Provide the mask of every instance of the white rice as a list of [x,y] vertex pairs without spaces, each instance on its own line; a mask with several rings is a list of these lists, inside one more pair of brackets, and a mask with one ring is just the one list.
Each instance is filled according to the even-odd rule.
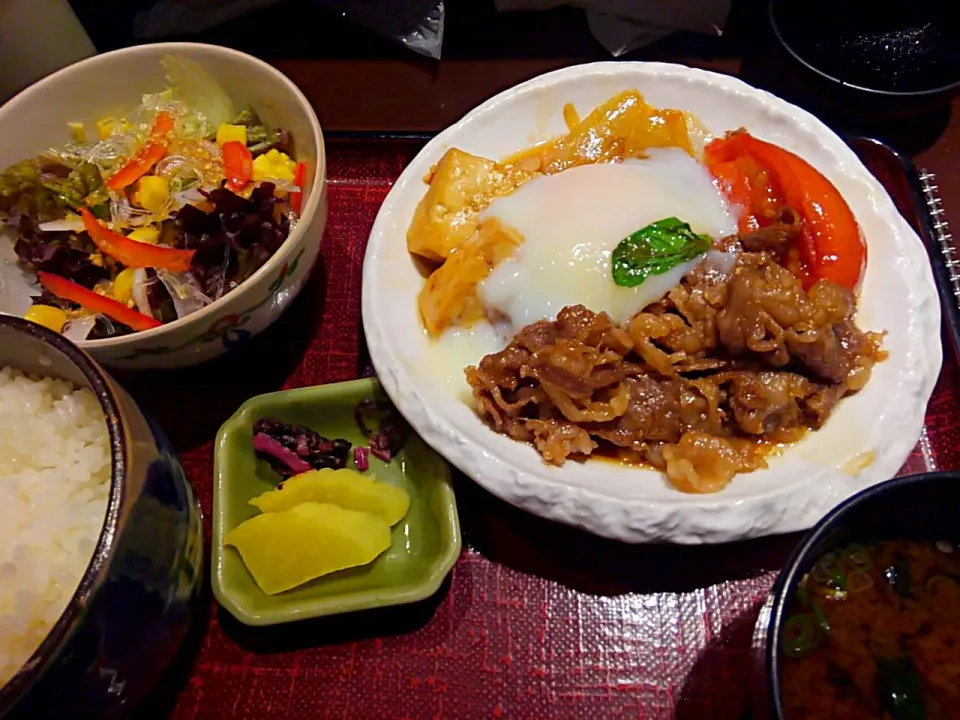
[[0,687],[7,682],[30,657],[62,614],[85,572],[102,529],[110,485],[110,454],[109,437],[104,414],[94,394],[63,381],[31,378],[12,368],[1,368],[0,373]]

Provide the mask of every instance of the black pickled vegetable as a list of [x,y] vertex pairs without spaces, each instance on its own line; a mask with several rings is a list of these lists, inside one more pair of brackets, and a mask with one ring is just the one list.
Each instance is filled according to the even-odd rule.
[[[338,469],[346,467],[349,454],[352,444],[344,439],[328,439],[311,429],[270,419],[261,419],[254,424],[253,435],[264,434],[278,442],[314,469]],[[258,452],[258,457],[265,459],[278,474],[285,478],[295,474],[288,465],[280,461],[272,455]]]
[[409,433],[409,427],[404,419],[388,400],[371,398],[360,401],[355,408],[355,420],[361,431],[368,440],[371,454],[383,461],[387,462],[401,450]]
[[926,720],[925,695],[921,678],[909,656],[892,659],[878,659],[877,664],[877,688],[880,703],[893,720]]

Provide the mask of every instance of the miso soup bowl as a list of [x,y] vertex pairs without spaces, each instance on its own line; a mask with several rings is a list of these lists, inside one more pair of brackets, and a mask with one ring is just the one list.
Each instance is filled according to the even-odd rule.
[[900,477],[874,486],[855,495],[835,508],[801,540],[775,584],[757,622],[754,643],[757,680],[754,713],[757,719],[785,720],[781,696],[781,636],[790,601],[803,577],[824,554],[854,542],[876,539],[937,540],[960,543],[960,472],[938,472]]
[[0,367],[13,367],[29,374],[62,379],[92,391],[105,413],[110,438],[111,482],[101,533],[90,561],[65,610],[33,654],[0,690],[0,719],[35,718],[113,718],[129,710],[153,690],[183,640],[198,608],[197,601],[203,574],[203,540],[200,508],[180,465],[162,431],[140,411],[131,397],[84,352],[59,334],[20,318],[0,316]]
[[[151,330],[118,337],[79,342],[79,346],[104,365],[126,369],[173,368],[198,364],[244,344],[278,318],[301,290],[315,264],[327,216],[326,174],[324,142],[318,119],[307,99],[285,75],[259,59],[225,47],[191,43],[159,43],[131,47],[88,58],[43,78],[0,107],[0,169],[71,140],[68,122],[82,122],[90,133],[98,119],[110,115],[124,115],[139,106],[143,93],[158,92],[168,85],[160,61],[165,54],[185,56],[199,63],[214,77],[238,107],[252,106],[267,124],[289,130],[296,160],[305,162],[307,170],[300,221],[274,256],[241,285],[206,307],[186,317]],[[22,315],[31,304],[30,294],[38,294],[16,265],[12,245],[16,238],[0,232],[0,313]]]

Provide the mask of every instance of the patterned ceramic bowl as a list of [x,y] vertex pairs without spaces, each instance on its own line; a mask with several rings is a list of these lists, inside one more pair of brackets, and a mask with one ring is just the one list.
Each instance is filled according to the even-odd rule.
[[109,428],[112,462],[112,481],[103,529],[87,570],[62,616],[20,672],[0,689],[0,717],[111,717],[135,704],[155,685],[178,647],[188,627],[203,572],[203,545],[200,509],[182,469],[162,431],[142,414],[134,402],[89,356],[60,335],[19,318],[0,316],[0,367],[11,366],[31,374],[58,377],[90,389],[101,403]]
[[[318,120],[307,99],[290,80],[266,63],[245,54],[222,47],[189,43],[162,43],[131,47],[93,57],[54,73],[19,94],[0,109],[0,169],[45,149],[69,141],[67,122],[84,122],[89,127],[108,112],[125,112],[139,105],[142,93],[160,91],[166,84],[160,58],[168,54],[186,56],[203,65],[237,103],[251,104],[267,123],[290,131],[297,157],[308,169],[301,220],[277,253],[248,280],[220,299],[196,313],[153,330],[121,337],[81,342],[80,346],[104,365],[131,369],[184,367],[208,360],[240,345],[271,324],[298,294],[315,264],[327,216],[326,177],[324,142]],[[30,305],[30,285],[24,282],[10,242],[0,236],[0,313],[21,315]]]

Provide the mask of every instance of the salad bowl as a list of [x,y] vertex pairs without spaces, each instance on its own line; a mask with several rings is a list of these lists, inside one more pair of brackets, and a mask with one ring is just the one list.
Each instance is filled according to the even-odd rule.
[[[160,60],[176,56],[201,65],[237,107],[250,106],[267,126],[283,128],[290,136],[296,159],[305,165],[299,219],[275,254],[236,287],[198,310],[153,329],[111,337],[78,340],[78,345],[102,364],[125,369],[168,368],[188,366],[214,358],[245,343],[276,320],[303,287],[315,264],[327,216],[326,176],[324,142],[318,120],[307,99],[289,79],[265,62],[228,48],[194,43],[158,43],[127,48],[89,58],[63,69],[29,87],[0,108],[0,130],[6,139],[0,151],[0,167],[4,168],[70,141],[72,123],[95,129],[99,118],[124,116],[138,107],[144,94],[161,92],[170,85]],[[13,249],[14,233],[0,231],[0,313],[23,315],[39,291],[35,278],[20,267]]]

